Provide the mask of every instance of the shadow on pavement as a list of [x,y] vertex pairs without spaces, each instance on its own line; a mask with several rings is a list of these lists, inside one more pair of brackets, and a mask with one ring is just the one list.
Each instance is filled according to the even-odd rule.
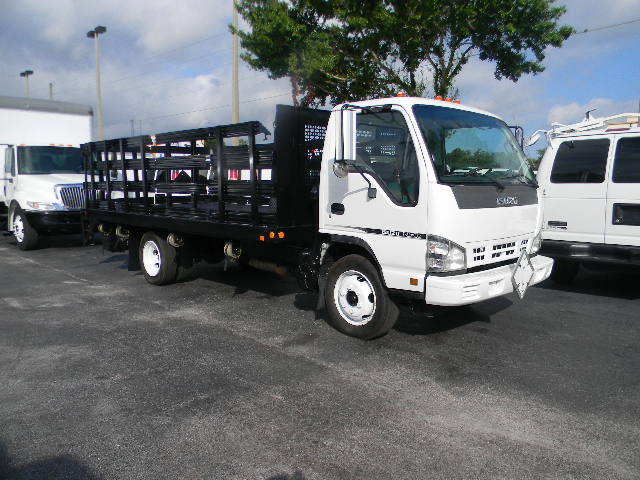
[[[500,297],[473,306],[455,307],[446,307],[426,306],[417,311],[413,310],[405,305],[400,305],[400,316],[393,330],[412,335],[429,335],[455,329],[464,325],[476,322],[491,323],[491,316],[509,307],[513,304],[508,298]],[[319,295],[315,292],[298,292],[295,297],[294,304],[296,308],[306,311],[312,311],[316,310]],[[316,313],[316,319],[323,319],[327,316],[323,310]]]
[[640,268],[636,267],[593,266],[586,268],[582,266],[578,275],[570,285],[558,285],[549,279],[533,288],[538,288],[607,297],[630,300],[636,300],[640,298],[640,290],[637,286],[640,279]]
[[64,455],[38,460],[22,465],[14,466],[9,457],[5,445],[0,442],[0,479],[13,480],[25,479],[38,480],[50,479],[91,480],[99,480],[101,477],[90,468],[81,462],[68,455]]
[[441,307],[429,306],[422,312],[403,312],[393,328],[397,331],[411,335],[430,335],[452,330],[474,322],[491,323],[491,316],[511,306],[512,302],[508,298],[499,297],[473,306],[451,307]]
[[302,472],[298,471],[297,471],[290,475],[288,474],[278,474],[274,476],[269,477],[265,480],[305,480],[305,478]]

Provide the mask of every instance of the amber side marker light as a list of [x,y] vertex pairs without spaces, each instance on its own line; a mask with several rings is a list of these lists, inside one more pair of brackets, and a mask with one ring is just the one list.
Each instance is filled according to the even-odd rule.
[[269,237],[270,239],[274,239],[276,235],[275,232],[269,232]]
[[417,286],[418,284],[418,279],[414,278],[410,278],[409,283],[413,286]]
[[264,235],[260,235],[259,237],[259,241],[265,242],[263,241],[265,241],[265,237]]
[[285,233],[283,232],[279,232],[278,234],[278,238],[280,239],[284,239],[285,237]]

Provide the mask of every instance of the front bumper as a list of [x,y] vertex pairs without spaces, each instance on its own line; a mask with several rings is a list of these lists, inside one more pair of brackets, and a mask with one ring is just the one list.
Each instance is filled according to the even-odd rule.
[[[431,275],[426,278],[425,285],[425,302],[432,305],[453,306],[471,304],[513,292],[512,277],[515,267],[515,263],[488,270],[472,273],[449,276],[437,276]],[[553,263],[553,259],[538,255],[531,258],[534,272],[530,285],[536,284],[546,279],[550,276]]]
[[82,231],[81,218],[82,211],[24,211],[27,220],[34,229],[40,233],[48,233],[52,234],[65,233],[78,233]]

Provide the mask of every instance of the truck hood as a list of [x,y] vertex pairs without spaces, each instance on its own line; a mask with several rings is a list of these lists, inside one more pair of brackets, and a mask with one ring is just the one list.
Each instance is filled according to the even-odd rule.
[[537,190],[525,185],[507,186],[503,191],[491,186],[460,186],[452,187],[441,185],[435,185],[431,188],[432,196],[428,209],[430,233],[446,238],[461,245],[465,245],[524,236],[530,236],[538,232],[540,220],[539,195]]
[[15,185],[15,197],[19,202],[22,208],[26,208],[27,202],[59,203],[60,201],[56,194],[55,186],[62,184],[82,184],[84,181],[84,174],[29,174],[19,176]]

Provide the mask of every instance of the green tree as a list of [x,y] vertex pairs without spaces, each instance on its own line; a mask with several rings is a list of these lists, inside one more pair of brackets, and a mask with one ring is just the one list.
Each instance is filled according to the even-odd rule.
[[543,62],[547,46],[560,47],[573,31],[571,27],[558,25],[566,7],[555,5],[555,0],[236,0],[238,11],[251,28],[246,31],[238,30],[243,51],[242,57],[252,68],[268,72],[271,78],[290,77],[294,103],[324,103],[328,98],[334,103],[377,96],[396,95],[400,90],[419,97],[427,92],[449,97],[456,92],[454,81],[472,56],[493,63],[495,78],[516,81],[524,74],[535,74],[544,70]]

